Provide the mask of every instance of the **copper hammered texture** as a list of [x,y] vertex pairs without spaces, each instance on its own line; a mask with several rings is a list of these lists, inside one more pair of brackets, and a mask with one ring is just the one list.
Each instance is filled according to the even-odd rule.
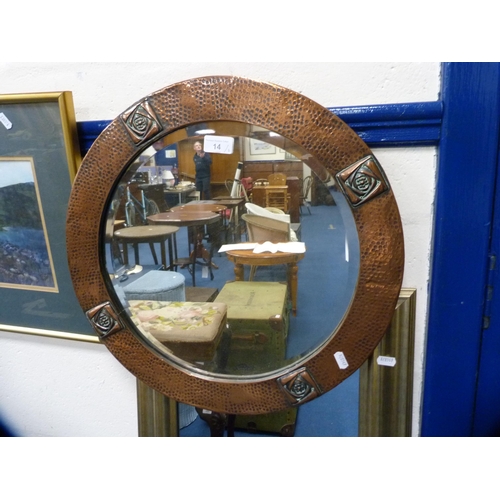
[[[322,179],[327,171],[333,176],[363,158],[372,155],[370,149],[347,125],[325,108],[297,93],[274,85],[231,76],[215,76],[190,80],[170,86],[146,97],[159,121],[160,136],[150,135],[145,142],[137,144],[119,117],[100,135],[84,159],[70,197],[67,224],[68,257],[73,283],[82,308],[87,311],[110,300],[100,268],[99,249],[102,214],[116,179],[140,151],[165,134],[190,124],[214,120],[238,121],[261,126],[279,133],[301,146],[315,158],[309,164]],[[404,263],[403,237],[399,213],[392,191],[388,190],[353,210],[359,234],[361,257],[359,282],[353,303],[344,322],[330,342],[302,365],[316,382],[318,392],[328,391],[357,370],[378,344],[391,320],[401,285]],[[132,373],[149,386],[170,397],[186,403],[224,413],[256,414],[282,410],[292,405],[278,379],[287,373],[252,381],[242,380],[225,381],[213,377],[209,380],[177,368],[147,347],[130,330],[124,329],[102,340],[113,355]],[[340,350],[348,361],[347,369],[340,369],[333,355]]]

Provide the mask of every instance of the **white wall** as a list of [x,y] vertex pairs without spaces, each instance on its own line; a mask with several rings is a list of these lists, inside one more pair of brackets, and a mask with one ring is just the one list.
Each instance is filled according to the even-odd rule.
[[[146,95],[170,84],[192,77],[220,74],[243,76],[279,84],[302,93],[325,107],[406,102],[433,101],[439,98],[440,63],[190,63],[0,63],[1,93],[18,93],[69,90],[73,92],[77,121],[113,119],[133,103]],[[135,380],[101,345],[0,332],[0,416],[24,436],[137,436]],[[433,209],[436,151],[432,146],[419,148],[373,149],[390,179],[399,206],[404,226],[406,249],[406,265],[403,286],[417,288],[416,356],[414,402],[414,434],[418,434],[424,351],[429,259]]]

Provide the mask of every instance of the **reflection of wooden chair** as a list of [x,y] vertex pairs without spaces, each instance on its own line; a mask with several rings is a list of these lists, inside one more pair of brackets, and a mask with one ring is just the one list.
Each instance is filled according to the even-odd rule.
[[269,174],[268,180],[269,184],[266,188],[266,193],[265,206],[268,207],[281,209],[285,212],[288,212],[288,196],[287,176],[282,173]]
[[285,184],[285,186],[267,186],[266,188],[265,207],[276,208],[286,212],[284,213],[288,212],[288,188]]
[[308,200],[309,193],[311,189],[312,181],[312,176],[308,176],[304,178],[302,182],[302,186],[300,196],[300,202],[299,209],[301,214],[302,212],[302,206],[305,206],[310,214],[311,214],[310,207],[310,203]]
[[287,184],[287,177],[285,174],[281,173],[273,173],[268,176],[268,179],[269,185],[274,186],[283,186]]
[[264,178],[259,178],[255,180],[254,183],[255,186],[263,186],[268,184],[268,180]]
[[[241,216],[246,223],[248,236],[248,241],[253,242],[262,243],[269,241],[273,243],[286,242],[290,241],[290,224],[286,222],[257,215],[249,214],[245,214]],[[249,281],[253,281],[257,267],[258,266],[251,266]]]

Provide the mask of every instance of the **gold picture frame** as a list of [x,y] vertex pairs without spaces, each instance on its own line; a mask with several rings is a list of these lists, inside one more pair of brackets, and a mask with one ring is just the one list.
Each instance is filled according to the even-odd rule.
[[[412,432],[412,412],[415,324],[416,298],[416,288],[402,288],[391,324],[382,340],[373,353],[360,369],[359,386],[359,437],[410,437]],[[140,437],[179,437],[178,418],[176,402],[157,392],[137,380],[138,432]],[[377,361],[380,356],[396,360],[395,366],[381,366]],[[387,359],[387,364],[391,365],[391,359]]]
[[385,335],[372,354],[362,366],[360,370],[359,393],[359,437],[412,437],[412,415],[414,356],[416,299],[416,289],[408,288],[402,288],[392,321]]
[[[72,185],[81,161],[72,93],[68,91],[55,92],[0,95],[0,189],[4,190],[3,203],[0,203],[0,245],[9,247],[4,254],[4,262],[0,262],[0,299],[2,306],[0,313],[0,331],[31,334],[79,340],[98,341],[94,331],[90,328],[76,298],[71,282],[66,255],[65,228],[67,205]],[[27,188],[26,206],[36,214],[29,217],[22,217],[18,204],[25,195],[23,188]],[[40,243],[35,245],[31,232],[26,239],[26,231],[33,228]],[[33,270],[29,261],[38,260],[45,262]],[[7,188],[10,196],[16,203],[7,201]],[[49,268],[51,277],[47,277]]]

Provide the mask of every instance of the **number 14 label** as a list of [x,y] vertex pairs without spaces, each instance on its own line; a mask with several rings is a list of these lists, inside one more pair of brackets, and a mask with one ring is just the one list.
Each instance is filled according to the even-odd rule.
[[216,136],[204,136],[204,151],[209,153],[232,154],[234,149],[234,137]]

